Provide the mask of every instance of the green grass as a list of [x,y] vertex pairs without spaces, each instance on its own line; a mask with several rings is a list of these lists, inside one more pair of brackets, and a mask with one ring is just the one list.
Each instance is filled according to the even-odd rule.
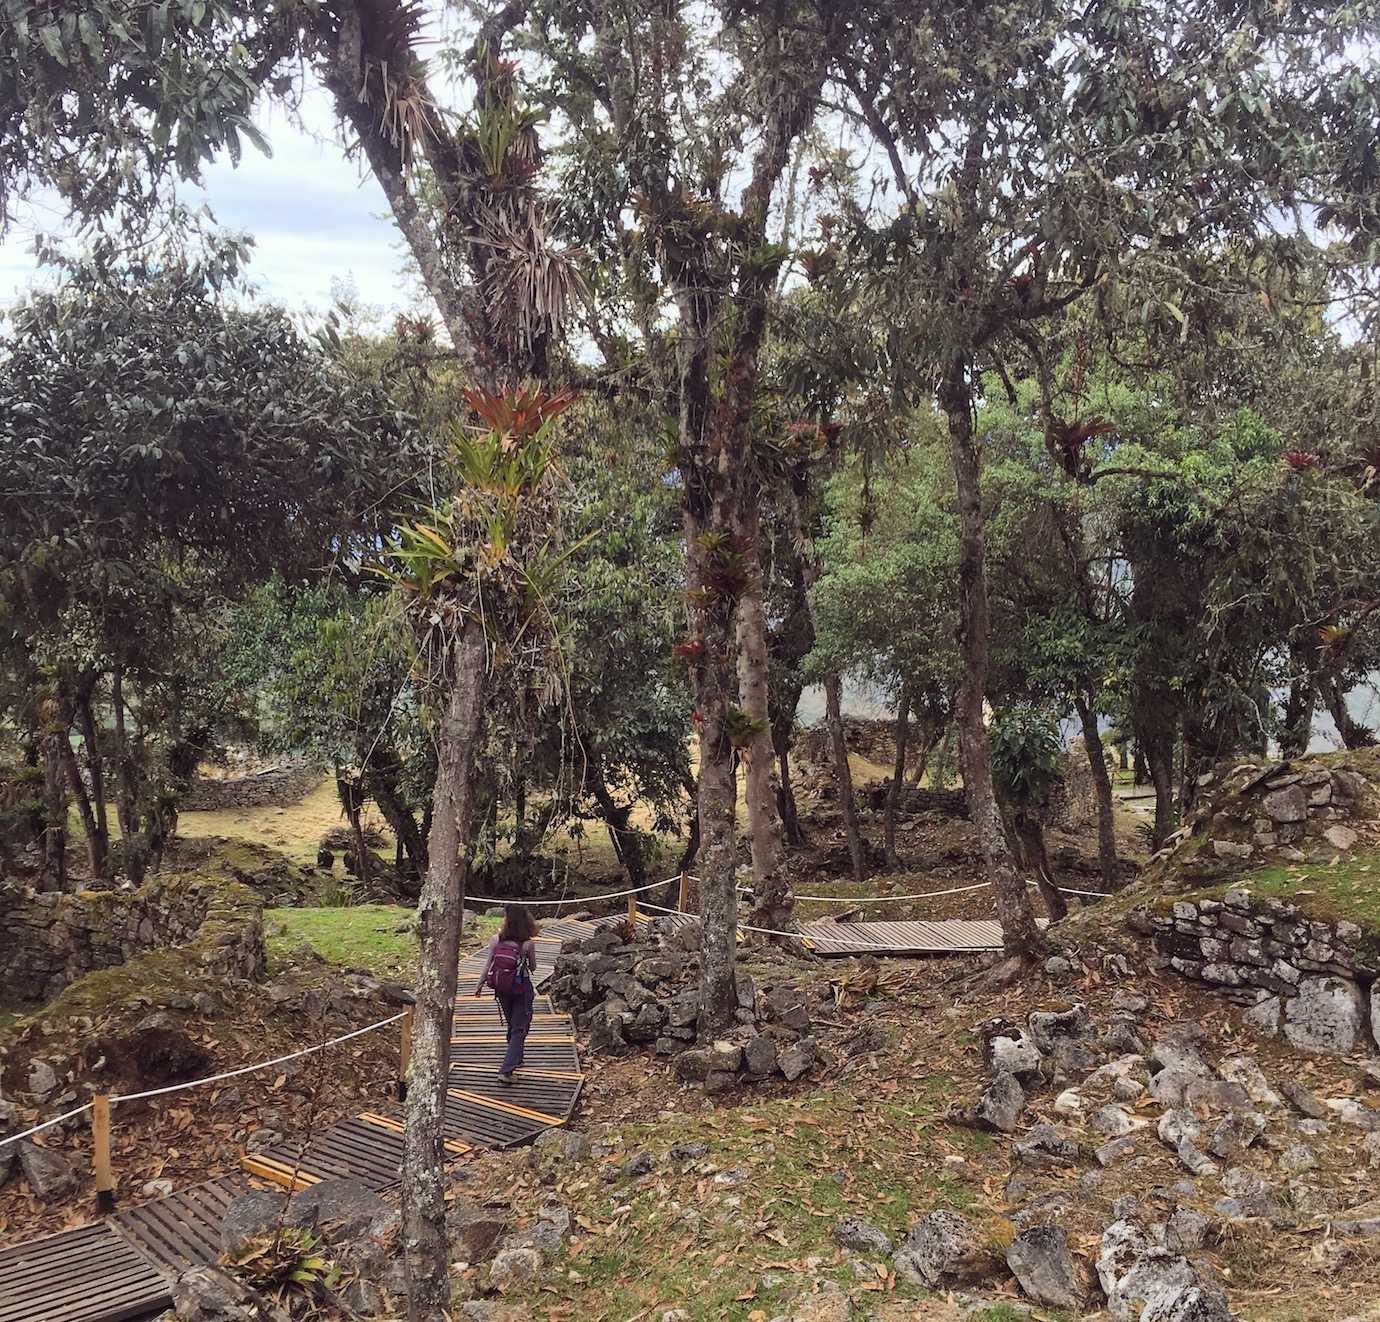
[[[411,921],[414,911],[403,906],[365,905],[357,906],[271,909],[265,912],[265,924],[275,933],[266,939],[272,968],[277,972],[292,966],[292,952],[305,941],[328,962],[342,966],[365,969],[378,975],[410,981],[415,974],[417,946]],[[481,917],[467,916],[465,944],[467,948],[488,939],[496,929],[498,918],[485,915]]]
[[1335,915],[1380,931],[1380,849],[1363,850],[1334,863],[1305,864],[1265,868],[1248,873],[1243,880],[1257,893],[1294,900],[1314,911],[1331,910]]

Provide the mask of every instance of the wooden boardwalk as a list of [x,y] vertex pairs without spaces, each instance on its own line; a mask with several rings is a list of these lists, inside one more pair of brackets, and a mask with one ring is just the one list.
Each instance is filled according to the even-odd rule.
[[[186,1267],[214,1263],[221,1253],[220,1233],[226,1207],[237,1195],[266,1184],[297,1191],[332,1178],[348,1178],[380,1192],[399,1183],[405,1120],[401,1107],[383,1104],[337,1123],[306,1142],[285,1142],[243,1153],[244,1175],[216,1179],[115,1214],[97,1223],[0,1251],[0,1322],[119,1322],[156,1315],[171,1306],[171,1283]],[[510,1087],[495,1078],[506,1046],[505,1029],[493,997],[472,995],[485,960],[481,954],[461,961],[451,1045],[444,1129],[446,1152],[457,1163],[476,1148],[507,1148],[530,1141],[544,1130],[568,1122],[583,1082],[571,1018],[556,1013],[547,997],[537,996],[523,1067]],[[589,924],[560,920],[547,924],[538,945],[537,986],[548,980],[563,940],[592,932]]]

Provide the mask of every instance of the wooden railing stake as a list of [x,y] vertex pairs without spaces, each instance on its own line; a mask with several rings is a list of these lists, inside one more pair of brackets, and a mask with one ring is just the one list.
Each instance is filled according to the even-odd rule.
[[636,933],[636,921],[637,915],[636,894],[630,894],[627,898],[627,919],[630,931],[630,937],[635,937]]
[[680,875],[678,903],[678,910],[683,913],[688,911],[689,887],[689,877],[687,872],[683,871]]
[[407,1079],[412,1051],[412,1039],[414,1015],[414,1007],[410,1006],[405,1009],[401,1024],[400,1058],[397,1085],[398,1101],[405,1101],[407,1097]]
[[93,1162],[98,1210],[102,1214],[112,1212],[115,1206],[115,1187],[111,1159],[111,1128],[109,1095],[98,1094],[92,1097],[92,1118]]

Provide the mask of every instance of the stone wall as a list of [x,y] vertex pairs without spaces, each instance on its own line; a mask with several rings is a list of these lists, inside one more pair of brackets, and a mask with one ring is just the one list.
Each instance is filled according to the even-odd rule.
[[1161,966],[1208,985],[1231,999],[1248,1006],[1247,1020],[1258,1030],[1273,1035],[1281,1032],[1295,1046],[1307,1050],[1344,1054],[1380,1045],[1380,939],[1350,921],[1324,922],[1304,914],[1294,905],[1234,888],[1219,898],[1184,898],[1132,913],[1129,925],[1153,939]]
[[246,887],[195,876],[157,877],[138,890],[87,891],[60,894],[36,893],[10,885],[0,886],[0,911],[6,916],[0,928],[0,996],[11,1002],[34,1004],[45,1002],[80,977],[95,970],[121,965],[153,948],[198,945],[198,962],[215,975],[260,978],[265,970],[261,903]]

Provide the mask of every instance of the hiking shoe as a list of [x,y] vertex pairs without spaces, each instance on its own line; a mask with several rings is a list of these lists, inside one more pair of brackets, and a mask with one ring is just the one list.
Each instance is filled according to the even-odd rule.
[[514,1081],[513,1075],[510,1073],[500,1072],[497,1076],[499,1082],[508,1085],[512,1085]]

